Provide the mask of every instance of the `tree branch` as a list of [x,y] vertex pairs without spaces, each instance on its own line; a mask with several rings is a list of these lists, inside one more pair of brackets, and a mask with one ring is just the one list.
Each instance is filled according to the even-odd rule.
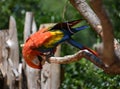
[[120,45],[118,45],[114,39],[113,32],[113,27],[111,23],[109,18],[108,17],[104,7],[103,4],[102,0],[90,0],[90,4],[93,9],[96,13],[100,19],[102,24],[103,30],[103,46],[104,44],[103,53],[103,59],[105,63],[109,65],[109,67],[106,71],[110,72],[111,73],[119,73],[120,71],[120,60],[119,60],[120,58],[118,54],[119,49],[118,49]]
[[110,65],[114,63],[114,60],[116,60],[114,50],[114,44],[113,40],[114,40],[113,32],[113,28],[111,23],[107,15],[104,7],[103,6],[102,0],[90,0],[90,4],[95,12],[96,12],[97,15],[101,21],[103,30],[103,43],[104,47],[103,52],[103,58],[104,62],[108,65]]
[[80,58],[84,58],[83,57],[87,59],[100,68],[103,68],[101,69],[106,70],[106,68],[103,62],[97,57],[87,50],[80,50],[80,51],[72,55],[68,55],[63,57],[50,57],[49,59],[50,63],[56,63],[61,64],[65,64],[73,62],[80,60],[82,59]]
[[[104,70],[104,72],[108,73],[109,74],[120,74],[120,68],[119,70],[120,66],[118,69],[118,65],[117,67],[115,66],[109,68],[105,66],[103,62],[99,60],[101,60],[101,59],[97,57],[87,50],[80,50],[80,51],[72,55],[68,55],[63,57],[51,57],[49,58],[49,62],[52,63],[65,64],[75,62],[81,60],[81,58],[85,58],[90,61],[95,65],[100,68]],[[120,52],[120,45],[118,45],[119,51],[117,48],[116,51],[117,53]],[[116,65],[120,63],[118,62],[117,62]],[[119,54],[116,55],[120,56]]]
[[70,0],[71,3],[79,12],[88,22],[91,26],[92,27],[93,27],[96,32],[102,37],[103,37],[103,34],[101,33],[102,31],[102,26],[100,21],[98,17],[97,16],[90,7],[87,3],[86,0]]
[[[71,4],[81,13],[79,14],[82,14],[89,23],[94,29],[101,37],[103,41],[103,55],[101,56],[101,60],[102,60],[106,67],[106,70],[105,71],[110,73],[114,73],[115,74],[120,73],[120,61],[116,54],[115,53],[116,50],[114,50],[115,45],[113,41],[114,41],[113,30],[112,24],[111,23],[106,13],[104,7],[103,9],[103,5],[102,0],[89,0],[91,1],[90,3],[93,9],[96,13],[96,14],[94,13],[90,7],[86,2],[86,0],[70,0]],[[98,18],[97,16],[98,14]]]

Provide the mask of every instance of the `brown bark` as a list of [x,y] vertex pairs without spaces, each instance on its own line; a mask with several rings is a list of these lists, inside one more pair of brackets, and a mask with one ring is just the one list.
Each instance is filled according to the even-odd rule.
[[120,65],[119,56],[117,54],[118,51],[116,50],[118,50],[116,46],[116,43],[114,41],[113,31],[113,27],[107,14],[104,7],[102,0],[90,0],[90,4],[97,15],[101,21],[103,30],[103,46],[104,44],[103,49],[103,58],[104,62],[108,65],[108,69],[106,71],[113,73],[117,73],[120,72],[120,68],[119,70]]
[[102,0],[91,0],[91,2],[90,2],[93,9],[101,21],[102,26],[103,30],[103,43],[104,47],[103,52],[103,59],[104,61],[108,66],[114,63],[114,61],[116,61],[114,50],[114,44],[113,40],[114,40],[113,32],[113,28],[111,23],[108,17],[104,7],[103,6]]

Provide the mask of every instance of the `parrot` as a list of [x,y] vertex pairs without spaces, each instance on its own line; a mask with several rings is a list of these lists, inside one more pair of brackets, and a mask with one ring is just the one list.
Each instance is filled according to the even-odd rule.
[[[73,26],[81,22],[82,20],[83,22],[83,19],[79,19],[81,20],[77,20],[68,22],[62,22],[58,23],[55,25],[51,27],[47,28],[46,27],[39,30],[30,36],[26,41],[23,48],[22,52],[25,62],[31,67],[37,69],[42,69],[43,61],[43,56],[47,57],[46,58],[46,61],[49,57],[53,56],[56,50],[56,47],[63,42],[67,42],[73,46],[81,50],[82,50],[86,49],[92,53],[96,56],[98,56],[96,52],[89,48],[84,46],[81,44],[72,39],[72,37],[71,36],[80,31],[88,28],[90,26],[84,25],[79,27],[73,28]],[[35,60],[36,58],[37,60],[37,61]]]

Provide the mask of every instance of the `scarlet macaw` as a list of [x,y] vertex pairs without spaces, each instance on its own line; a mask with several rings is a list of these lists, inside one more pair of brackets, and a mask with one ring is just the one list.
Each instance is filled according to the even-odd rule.
[[[90,51],[92,53],[97,56],[97,54],[95,52],[88,48],[83,46],[82,44],[78,43],[71,38],[72,35],[77,32],[85,29],[89,27],[87,26],[83,26],[75,28],[71,28],[76,24],[78,23],[82,20],[78,20],[74,21],[68,22],[59,23],[54,26],[51,28],[45,28],[41,29],[37,32],[31,35],[27,40],[23,48],[23,52],[22,50],[23,56],[27,64],[33,68],[40,69],[42,68],[42,65],[41,60],[42,60],[41,56],[43,55],[48,57],[49,56],[53,56],[55,52],[57,45],[65,41],[66,41],[72,45],[80,49],[81,50],[86,49]],[[39,58],[39,62],[35,63],[34,60],[37,56],[38,60]]]

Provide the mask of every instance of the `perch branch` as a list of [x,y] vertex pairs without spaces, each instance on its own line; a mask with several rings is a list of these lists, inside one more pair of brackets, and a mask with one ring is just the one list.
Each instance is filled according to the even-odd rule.
[[87,50],[80,50],[80,51],[72,55],[68,55],[63,57],[50,57],[49,59],[50,63],[56,63],[61,64],[65,64],[73,62],[80,60],[82,59],[80,58],[84,58],[83,57],[87,59],[100,68],[102,68],[104,71],[106,68],[102,61],[100,61],[100,59]]

